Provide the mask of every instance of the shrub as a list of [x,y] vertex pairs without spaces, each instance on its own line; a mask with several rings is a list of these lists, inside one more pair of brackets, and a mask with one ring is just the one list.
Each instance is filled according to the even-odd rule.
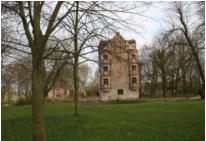
[[99,93],[99,88],[95,86],[91,87],[88,87],[86,91],[88,97],[97,96],[98,91]]
[[48,96],[45,100],[46,103],[72,103],[73,99],[73,98],[68,97],[64,98],[57,98],[59,97],[55,98],[48,98]]
[[17,106],[26,105],[30,105],[32,102],[32,97],[27,97],[29,98],[21,98],[16,101],[14,105]]

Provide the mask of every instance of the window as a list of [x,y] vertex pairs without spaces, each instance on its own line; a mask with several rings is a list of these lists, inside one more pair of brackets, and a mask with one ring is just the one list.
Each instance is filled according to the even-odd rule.
[[117,93],[118,95],[122,95],[123,93],[123,89],[118,89]]
[[105,78],[104,81],[104,85],[108,85],[109,83],[109,82],[108,78]]
[[103,69],[104,72],[108,72],[108,67],[106,66],[104,66]]
[[103,55],[103,59],[106,60],[108,60],[108,55]]
[[131,59],[136,59],[136,55],[135,54],[131,54]]
[[132,65],[132,71],[136,71],[136,65]]
[[132,77],[132,84],[136,84],[137,82],[137,81],[136,77]]

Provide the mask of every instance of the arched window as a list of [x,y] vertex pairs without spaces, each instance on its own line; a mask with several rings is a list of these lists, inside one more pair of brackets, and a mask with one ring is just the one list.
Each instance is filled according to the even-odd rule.
[[103,55],[103,59],[106,60],[108,60],[108,55]]
[[104,81],[104,85],[108,85],[109,83],[109,82],[108,78],[104,78],[103,81]]
[[108,66],[104,66],[103,69],[104,72],[108,72]]
[[136,77],[132,77],[132,84],[136,84],[137,82],[137,81]]
[[118,95],[122,95],[123,93],[123,89],[118,89],[117,93]]
[[132,65],[132,71],[136,71],[136,65]]

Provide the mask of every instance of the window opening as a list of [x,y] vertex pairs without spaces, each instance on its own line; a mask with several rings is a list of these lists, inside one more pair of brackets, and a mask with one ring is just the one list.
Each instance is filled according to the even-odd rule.
[[108,72],[108,67],[106,66],[104,66],[103,69],[104,72]]
[[104,60],[108,60],[108,55],[104,55],[103,58]]
[[122,95],[123,93],[123,89],[118,89],[117,93],[119,94],[117,95]]
[[133,77],[132,80],[132,84],[136,84],[137,82],[137,81],[136,77]]
[[135,54],[131,54],[131,59],[136,59],[136,55]]
[[132,71],[136,71],[136,65],[132,65]]
[[109,84],[109,81],[106,77],[104,80],[104,84],[107,85]]

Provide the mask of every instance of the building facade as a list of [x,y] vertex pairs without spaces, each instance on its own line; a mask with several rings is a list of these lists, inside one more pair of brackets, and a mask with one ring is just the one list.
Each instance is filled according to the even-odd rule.
[[100,41],[99,48],[99,61],[100,83],[100,89],[99,91],[100,101],[119,100],[126,100],[137,99],[139,98],[140,80],[140,69],[138,61],[138,52],[136,48],[136,41],[134,40],[126,40],[121,36],[119,32],[117,32],[115,36],[110,40],[104,41]]

